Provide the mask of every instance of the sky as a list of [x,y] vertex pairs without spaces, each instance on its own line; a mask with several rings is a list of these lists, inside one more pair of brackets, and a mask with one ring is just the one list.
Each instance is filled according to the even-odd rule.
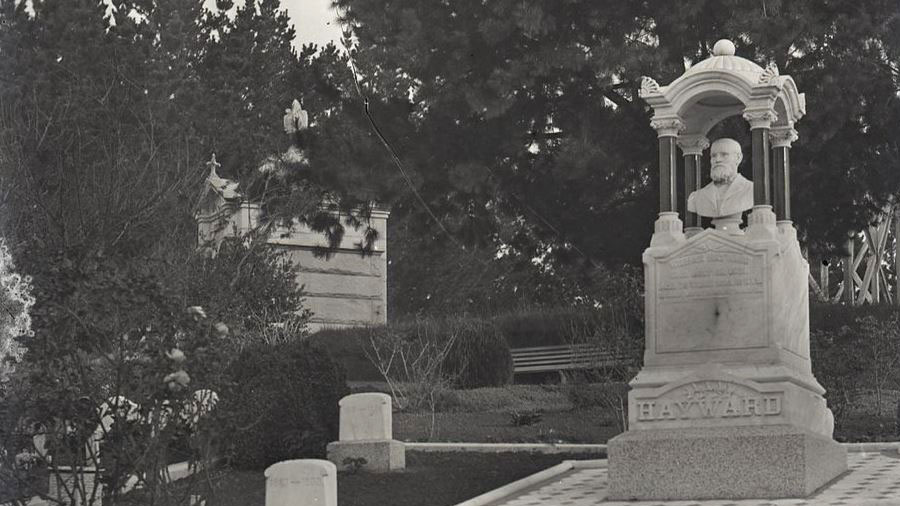
[[[336,13],[331,7],[331,0],[281,0],[281,7],[287,11],[295,27],[297,37],[294,42],[295,46],[298,50],[303,44],[314,43],[320,46],[324,46],[329,42],[333,41],[340,47],[341,30],[339,24],[336,20]],[[215,0],[205,0],[205,5],[209,8],[215,7]],[[31,10],[31,0],[17,0],[25,2]],[[235,5],[243,4],[243,0],[236,0]]]
[[295,45],[298,49],[302,44],[315,43],[322,46],[333,40],[339,47],[341,35],[340,25],[336,20],[336,13],[331,8],[331,0],[281,0],[282,7],[286,9],[295,27],[297,38]]

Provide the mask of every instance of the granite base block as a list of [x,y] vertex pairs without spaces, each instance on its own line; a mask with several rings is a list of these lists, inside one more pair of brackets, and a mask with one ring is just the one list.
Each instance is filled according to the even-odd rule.
[[610,486],[608,499],[619,500],[749,499],[799,498],[806,497],[847,470],[847,450],[831,439],[796,427],[776,425],[774,426],[672,429],[629,431],[609,441],[608,445]]
[[[358,467],[361,470],[372,472],[386,472],[405,469],[405,446],[402,442],[395,440],[360,440],[356,441],[340,441],[329,443],[327,447],[327,459],[335,464],[340,471]],[[365,459],[364,463],[357,459]]]

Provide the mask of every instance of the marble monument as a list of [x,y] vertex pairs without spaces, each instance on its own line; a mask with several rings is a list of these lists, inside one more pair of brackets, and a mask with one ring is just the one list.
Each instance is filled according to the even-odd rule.
[[[798,138],[793,126],[805,113],[805,99],[789,76],[781,76],[774,64],[764,68],[735,54],[735,45],[725,39],[715,44],[712,57],[696,64],[666,87],[644,77],[640,96],[655,110],[651,125],[658,132],[660,163],[660,210],[649,249],[644,252],[645,280],[645,348],[643,368],[629,385],[629,430],[609,442],[610,500],[732,499],[806,497],[847,470],[846,450],[832,439],[833,417],[823,397],[824,390],[812,374],[809,345],[808,272],[790,217],[789,147]],[[700,189],[701,155],[709,144],[706,135],[719,121],[740,114],[750,125],[753,181],[738,177],[735,170],[743,155],[733,140],[718,140],[712,147],[713,182]],[[684,223],[679,215],[675,177],[678,147],[684,156],[685,180]],[[712,229],[700,230],[700,215],[716,218]],[[741,212],[752,206],[745,231],[738,228]]]

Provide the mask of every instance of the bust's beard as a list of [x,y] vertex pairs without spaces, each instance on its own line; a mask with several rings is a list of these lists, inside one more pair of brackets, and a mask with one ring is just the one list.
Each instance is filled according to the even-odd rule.
[[710,174],[711,180],[716,184],[730,184],[735,178],[737,174],[737,169],[721,165],[712,167]]

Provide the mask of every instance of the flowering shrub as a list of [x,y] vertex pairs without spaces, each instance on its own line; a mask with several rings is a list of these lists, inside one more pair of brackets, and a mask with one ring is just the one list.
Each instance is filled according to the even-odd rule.
[[[218,390],[228,350],[215,326],[219,323],[203,317],[204,311],[186,310],[179,299],[163,287],[149,269],[140,264],[74,251],[41,256],[46,262],[32,266],[35,301],[32,311],[33,334],[19,338],[29,348],[11,376],[0,403],[10,422],[0,425],[0,447],[3,451],[0,487],[23,481],[35,459],[13,458],[18,454],[37,455],[39,466],[57,474],[64,472],[60,466],[72,466],[78,487],[65,488],[56,499],[87,505],[116,500],[131,476],[143,487],[141,504],[156,505],[178,503],[165,470],[170,461],[169,451],[184,434],[197,434],[189,422],[196,389]],[[215,425],[205,424],[206,434],[196,435],[208,442]],[[93,478],[93,469],[103,469],[96,482]],[[93,483],[103,483],[103,494]],[[195,462],[199,454],[186,456]]]
[[216,321],[215,328],[218,335],[231,343],[237,351],[254,341],[272,344],[305,335],[310,312],[303,310],[303,292],[297,281],[297,268],[281,253],[260,239],[231,237],[223,240],[215,257],[194,256],[188,263],[184,274],[178,282],[183,298],[190,304],[199,306],[212,321]]
[[29,312],[34,303],[34,299],[31,293],[30,278],[14,272],[13,259],[5,243],[0,240],[0,379],[6,376],[9,362],[19,362],[25,350],[16,337],[33,335],[31,328],[31,318]]

